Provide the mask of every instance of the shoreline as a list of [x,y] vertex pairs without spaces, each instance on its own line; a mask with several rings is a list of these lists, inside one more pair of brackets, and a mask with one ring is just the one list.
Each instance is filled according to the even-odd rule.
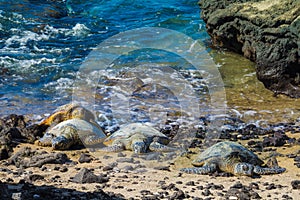
[[[31,190],[44,199],[53,199],[57,193],[51,193],[49,192],[57,190],[65,194],[67,199],[76,196],[77,193],[84,196],[83,198],[89,199],[88,195],[109,195],[104,198],[113,199],[205,199],[295,199],[299,198],[300,176],[300,131],[299,127],[292,128],[287,126],[283,134],[288,137],[282,140],[277,137],[271,137],[269,134],[255,133],[253,138],[243,138],[243,136],[252,134],[229,133],[230,137],[224,138],[224,134],[219,141],[228,140],[236,140],[252,150],[266,163],[271,154],[275,153],[279,166],[288,169],[283,174],[271,175],[265,175],[253,178],[243,176],[239,177],[230,175],[227,173],[217,172],[210,175],[200,175],[186,174],[179,171],[180,168],[191,166],[190,162],[202,148],[203,139],[199,138],[192,145],[193,147],[189,148],[189,156],[178,157],[174,160],[160,163],[155,160],[147,159],[145,160],[138,156],[134,156],[131,151],[125,151],[118,153],[107,153],[98,155],[83,148],[60,151],[52,151],[50,147],[42,147],[27,143],[19,143],[13,150],[12,156],[21,149],[29,146],[35,153],[46,151],[48,156],[52,153],[59,153],[64,154],[68,157],[69,161],[61,164],[54,164],[46,163],[39,167],[17,167],[13,164],[9,164],[7,159],[0,161],[0,174],[1,180],[0,187],[9,187],[8,191],[22,195],[29,194]],[[97,179],[96,183],[85,183],[81,178],[74,183],[74,178],[78,179],[80,173],[85,169],[94,175],[102,178]],[[47,194],[43,195],[38,188],[43,186],[51,187]],[[264,142],[270,146],[263,146],[260,152],[258,146]],[[30,187],[27,192],[23,188]],[[31,159],[28,156],[25,160]],[[293,187],[298,187],[298,189],[293,189]]]

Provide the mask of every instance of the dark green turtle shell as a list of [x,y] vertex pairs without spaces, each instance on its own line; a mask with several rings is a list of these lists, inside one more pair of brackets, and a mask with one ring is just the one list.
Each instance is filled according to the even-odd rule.
[[104,144],[106,145],[110,145],[115,141],[122,140],[123,142],[128,141],[126,142],[131,142],[131,139],[135,137],[132,136],[134,136],[138,137],[138,135],[148,138],[152,138],[156,137],[158,138],[158,142],[164,144],[168,144],[170,140],[168,137],[154,128],[150,126],[146,125],[142,123],[132,123],[123,127],[119,130],[115,132],[107,138],[105,139]]
[[199,155],[192,163],[195,166],[202,166],[206,163],[215,159],[225,161],[232,158],[238,158],[239,162],[243,162],[255,165],[262,166],[263,162],[258,156],[248,149],[241,145],[235,142],[227,141],[223,141],[225,142],[220,142],[215,144],[207,149],[201,153]]

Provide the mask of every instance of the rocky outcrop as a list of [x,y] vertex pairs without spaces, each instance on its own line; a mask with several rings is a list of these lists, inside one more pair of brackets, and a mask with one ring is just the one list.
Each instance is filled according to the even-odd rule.
[[201,16],[206,24],[207,30],[211,37],[214,45],[224,47],[242,54],[257,63],[257,78],[264,83],[265,87],[271,90],[276,94],[285,94],[291,97],[300,98],[300,0],[226,0],[222,1],[216,0],[201,0],[199,4],[202,10]]
[[24,116],[12,114],[8,116],[3,118],[0,118],[0,160],[6,159],[11,156],[13,149],[18,143],[22,142],[26,142],[33,143],[37,138],[42,136],[44,131],[46,130],[48,126],[44,125],[40,125],[36,124],[28,125],[28,123]]

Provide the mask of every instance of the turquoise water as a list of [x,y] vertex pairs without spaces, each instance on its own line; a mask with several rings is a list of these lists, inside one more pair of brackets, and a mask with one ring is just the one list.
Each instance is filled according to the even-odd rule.
[[125,31],[143,27],[162,27],[181,32],[193,38],[204,42],[208,40],[208,36],[204,28],[204,24],[199,15],[200,10],[196,0],[175,0],[171,1],[161,0],[142,1],[120,0],[101,1],[97,0],[82,1],[76,0],[54,1],[23,0],[7,1],[0,0],[0,104],[1,114],[17,113],[22,114],[34,113],[39,114],[48,112],[57,106],[70,101],[70,89],[77,71],[87,55],[100,43],[111,36]]
[[[229,115],[250,123],[281,122],[287,122],[300,121],[299,100],[293,99],[283,96],[274,97],[272,93],[264,88],[262,83],[257,80],[255,73],[255,64],[241,56],[226,51],[210,49],[210,39],[205,29],[205,24],[200,18],[200,9],[197,4],[198,0],[175,0],[171,1],[161,0],[142,1],[118,0],[103,1],[95,0],[86,1],[74,0],[48,0],[44,1],[34,0],[22,0],[8,1],[0,0],[0,115],[5,115],[13,113],[22,114],[35,114],[40,115],[52,112],[58,106],[72,101],[74,96],[84,98],[87,106],[96,105],[93,109],[101,120],[109,124],[112,119],[140,121],[154,121],[158,118],[164,118],[165,109],[168,116],[188,115],[192,112],[198,113],[198,117],[210,117],[216,114],[222,116]],[[147,41],[154,45],[171,45],[175,53],[163,51],[163,49],[143,49],[126,53],[115,60],[108,70],[100,64],[95,67],[103,69],[96,73],[99,80],[93,79],[95,72],[84,74],[80,69],[87,61],[92,52],[105,41],[133,30],[142,30],[153,27],[173,31],[177,31],[201,43],[203,48],[196,52],[194,60],[207,70],[194,71],[193,66],[180,56],[180,48],[186,46],[186,41],[176,37],[170,33],[164,34],[132,32],[122,39],[132,41],[125,47],[130,49],[134,46]],[[212,57],[215,64],[212,68],[217,69],[221,74],[226,94],[208,87],[216,82],[211,75],[210,69],[201,58],[196,56]],[[95,87],[92,92],[84,87],[76,91],[76,81],[88,86]],[[153,84],[153,77],[160,77],[159,74],[165,74],[160,79],[161,86]],[[115,47],[122,50],[121,39],[117,37]],[[181,84],[180,88],[172,91],[172,85]],[[131,100],[123,102],[123,97],[129,94]],[[181,100],[180,91],[184,91]],[[194,46],[193,40],[189,48]],[[226,104],[222,108],[220,102]],[[137,72],[135,68],[143,69]],[[178,72],[172,74],[172,69]],[[193,101],[194,96],[198,102]]]

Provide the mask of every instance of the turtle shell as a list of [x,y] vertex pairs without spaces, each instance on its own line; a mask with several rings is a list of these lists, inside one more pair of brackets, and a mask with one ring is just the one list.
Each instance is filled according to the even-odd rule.
[[220,142],[215,144],[207,149],[201,153],[199,155],[192,163],[195,166],[201,166],[213,159],[219,159],[219,160],[232,157],[238,158],[239,162],[244,162],[255,165],[259,165],[259,166],[263,164],[263,162],[258,156],[248,149],[241,145],[235,142],[225,141],[224,142]]
[[63,105],[59,107],[48,117],[40,123],[40,125],[44,125],[53,126],[63,121],[70,119],[78,118],[79,119],[83,119],[87,121],[89,121],[93,123],[97,126],[95,121],[95,117],[92,112],[81,106],[79,104],[69,103],[70,104]]
[[47,132],[55,136],[64,136],[69,139],[71,139],[71,138],[80,140],[81,139],[88,135],[95,135],[100,138],[105,138],[106,136],[101,129],[100,129],[94,125],[84,120],[79,119],[75,118],[76,119],[70,119],[62,122],[53,127],[48,131]]
[[105,145],[109,145],[113,143],[114,141],[118,140],[122,140],[126,139],[131,140],[129,139],[133,137],[131,136],[138,135],[136,134],[142,135],[148,138],[158,137],[160,143],[165,144],[169,143],[169,138],[165,135],[154,128],[150,126],[146,125],[142,123],[132,123],[122,127],[107,138],[105,139],[104,143]]

